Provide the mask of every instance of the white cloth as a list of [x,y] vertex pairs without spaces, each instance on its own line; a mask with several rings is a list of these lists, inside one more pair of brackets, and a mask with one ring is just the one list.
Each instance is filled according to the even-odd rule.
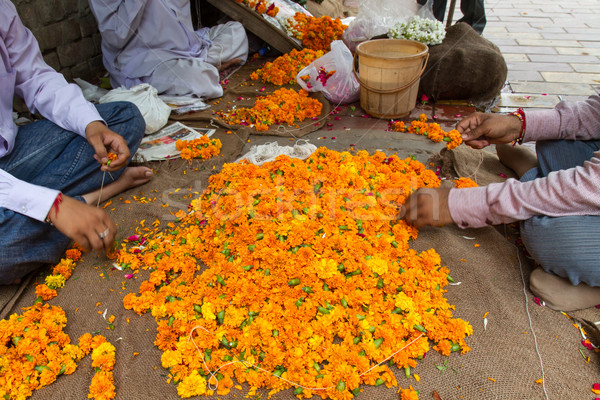
[[204,98],[213,98],[222,96],[223,91],[219,81],[219,73],[217,68],[223,63],[236,58],[245,61],[248,53],[248,41],[240,41],[239,38],[246,38],[245,30],[239,22],[228,22],[228,23],[210,28],[205,28],[212,43],[207,53],[206,61],[196,58],[181,58],[165,61],[158,66],[150,78],[149,83],[157,89],[159,93],[171,95],[184,96],[193,95]]
[[[125,86],[127,88],[143,83],[150,83],[165,94],[191,94],[201,97],[215,96],[219,92],[218,73],[210,68],[213,61],[218,65],[233,58],[238,58],[245,62],[248,54],[248,40],[242,25],[237,22],[229,22],[222,27],[204,28],[194,32],[191,17],[189,0],[89,0],[90,7],[97,20],[102,39],[103,62],[110,75],[113,87]],[[174,93],[164,84],[174,79],[175,90],[181,82],[188,78],[188,73],[180,71],[178,63],[163,65],[160,72],[170,74],[166,76],[154,76],[160,71],[156,69],[168,60],[198,60],[188,64],[194,69],[200,67],[196,81],[202,80],[202,85],[193,84],[201,90],[191,93]],[[214,43],[224,45],[214,48],[222,57],[211,56],[211,49]],[[161,83],[165,90],[159,89]],[[158,80],[158,86],[152,82]]]

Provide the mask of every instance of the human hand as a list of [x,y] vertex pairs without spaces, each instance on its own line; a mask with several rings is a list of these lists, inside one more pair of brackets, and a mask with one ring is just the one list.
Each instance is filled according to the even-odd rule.
[[521,128],[521,122],[519,118],[513,115],[475,112],[462,120],[457,124],[456,129],[461,133],[464,143],[473,148],[480,149],[491,144],[504,144],[509,143],[518,138]]
[[450,214],[448,204],[449,188],[422,188],[411,194],[406,200],[401,212],[401,218],[418,229],[425,226],[442,226],[447,224],[454,223]]
[[57,210],[53,207],[49,212],[48,218],[57,229],[68,237],[76,242],[86,250],[102,250],[109,252],[112,248],[116,232],[116,226],[105,211],[74,199],[74,198],[63,195],[62,200]]
[[[94,157],[101,165],[101,171],[116,171],[126,166],[130,155],[130,151],[124,138],[111,130],[103,123],[99,121],[92,121],[86,128],[86,137],[88,141],[92,146],[96,153]],[[107,164],[109,151],[117,155],[116,159]]]

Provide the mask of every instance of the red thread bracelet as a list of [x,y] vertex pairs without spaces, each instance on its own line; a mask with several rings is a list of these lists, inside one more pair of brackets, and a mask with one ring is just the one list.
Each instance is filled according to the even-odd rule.
[[45,221],[51,225],[53,225],[52,220],[51,222],[50,215],[53,210],[54,212],[55,217],[56,217],[58,213],[59,207],[63,200],[63,195],[60,191],[55,199],[46,219],[47,220]]
[[513,147],[517,144],[521,145],[523,142],[524,137],[526,129],[526,120],[524,111],[520,107],[518,110],[509,114],[509,115],[513,115],[520,119],[521,125],[521,127],[518,138],[513,141]]

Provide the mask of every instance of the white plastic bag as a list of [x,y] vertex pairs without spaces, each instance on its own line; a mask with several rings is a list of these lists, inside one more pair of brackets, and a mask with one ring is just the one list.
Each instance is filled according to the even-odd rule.
[[306,159],[318,148],[306,140],[300,139],[293,146],[281,146],[276,142],[269,142],[262,145],[254,146],[244,155],[239,158],[236,162],[244,160],[256,165],[261,165],[267,162],[274,161],[279,155],[286,155],[291,158]]
[[400,22],[405,22],[417,14],[419,7],[418,3],[414,0],[362,0],[356,17],[345,30],[342,36],[343,40],[351,51],[354,51],[357,45],[376,36],[387,34],[390,28]]
[[108,90],[99,87],[79,78],[74,78],[75,84],[76,82],[81,89],[83,95],[86,100],[94,103],[98,102],[100,98],[106,94]]
[[105,95],[99,99],[99,103],[104,103],[116,101],[128,101],[134,103],[140,111],[146,123],[146,127],[145,134],[147,135],[156,132],[166,125],[171,111],[170,107],[158,97],[157,91],[153,86],[144,83],[135,86],[129,89],[123,87],[111,90]]
[[[336,40],[331,43],[331,51],[320,57],[304,68],[297,74],[296,80],[301,87],[309,92],[321,91],[326,98],[331,102],[335,104],[344,104],[353,102],[358,100],[360,96],[360,85],[355,76],[352,69],[353,58],[352,54],[342,40]],[[301,78],[307,76],[307,81]],[[333,71],[334,73],[329,76],[327,75]]]

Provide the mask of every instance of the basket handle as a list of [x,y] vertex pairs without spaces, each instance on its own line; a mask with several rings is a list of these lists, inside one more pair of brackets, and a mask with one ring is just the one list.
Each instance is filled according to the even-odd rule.
[[356,70],[357,58],[357,53],[354,53],[353,60],[353,71],[356,78],[362,87],[365,87],[367,90],[382,94],[389,94],[396,93],[405,89],[413,85],[420,78],[426,67],[429,55],[429,53],[427,53],[423,60],[421,69],[414,79],[413,79],[408,83],[399,88],[389,89],[377,89],[370,86],[363,81],[358,74]]

